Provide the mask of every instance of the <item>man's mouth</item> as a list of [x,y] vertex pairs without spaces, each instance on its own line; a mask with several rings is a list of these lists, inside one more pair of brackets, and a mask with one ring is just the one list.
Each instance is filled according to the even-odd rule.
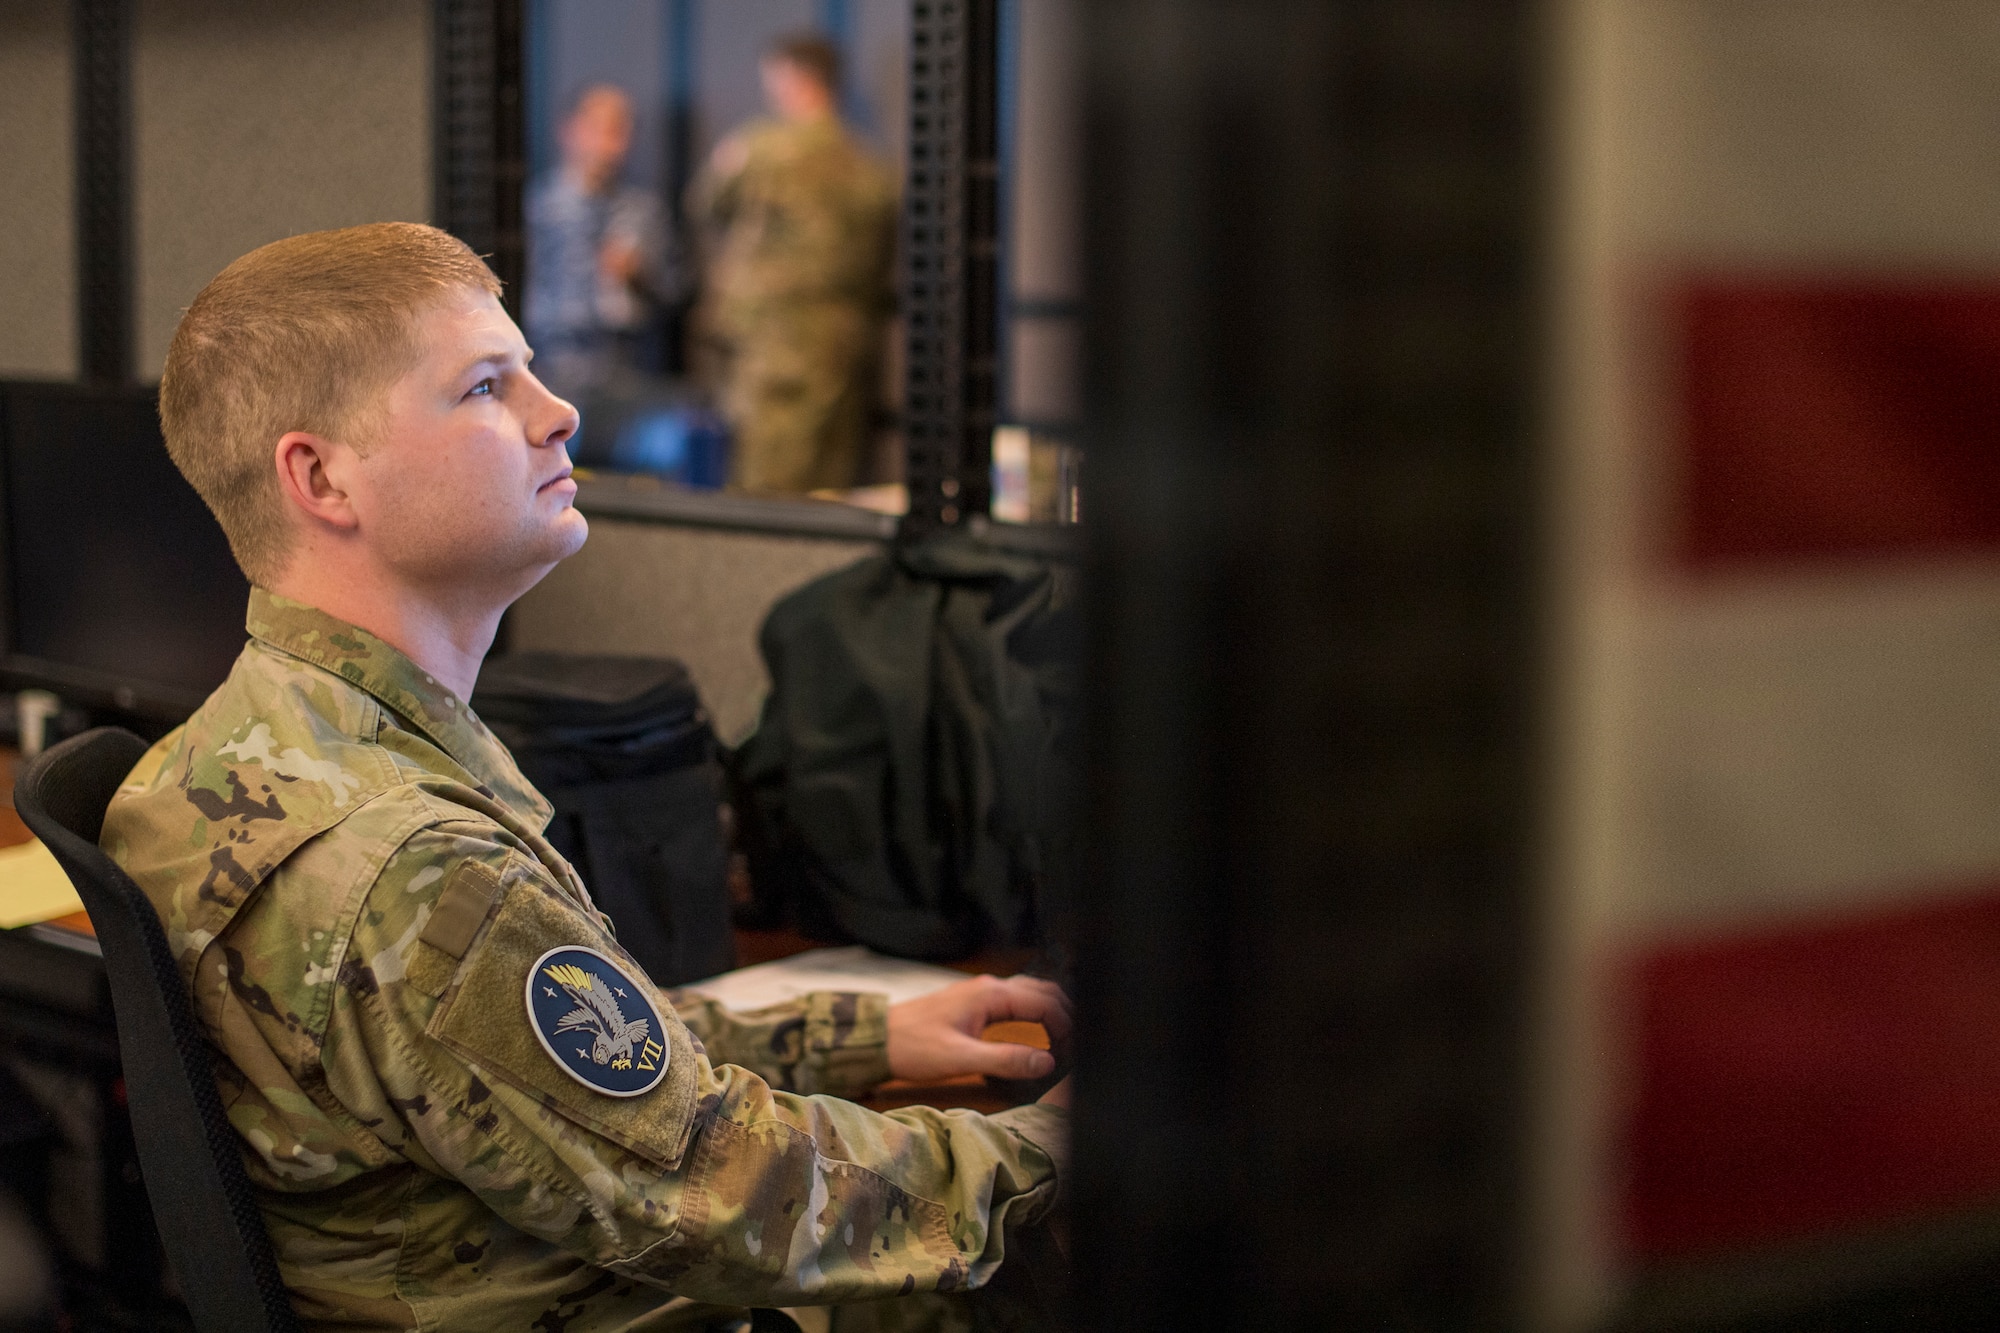
[[566,467],[538,488],[538,493],[546,491],[567,482],[572,493],[575,489],[575,484],[571,479],[573,468]]

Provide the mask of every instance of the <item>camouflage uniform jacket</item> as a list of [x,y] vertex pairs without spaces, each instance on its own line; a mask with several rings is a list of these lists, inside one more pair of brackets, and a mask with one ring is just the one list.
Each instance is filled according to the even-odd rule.
[[738,132],[743,148],[741,168],[724,175],[706,169],[689,188],[689,215],[703,228],[708,256],[704,278],[710,315],[726,335],[763,316],[831,302],[879,316],[889,310],[898,196],[892,174],[863,150],[834,116],[806,122],[758,120]]
[[[880,1116],[841,1099],[775,1090],[853,1091],[884,1075],[885,1008],[880,997],[817,994],[782,1012],[733,1017],[711,1004],[675,1009],[620,949],[569,865],[539,836],[551,811],[489,731],[457,699],[392,647],[319,611],[253,590],[247,647],[223,687],[137,765],[108,810],[102,842],[155,903],[216,1048],[219,1085],[298,1310],[308,1327],[561,1330],[710,1327],[752,1306],[827,1303],[981,1284],[1003,1257],[1006,1229],[1050,1207],[1063,1128],[1060,1113],[1037,1105],[991,1117],[915,1109]],[[530,971],[557,945],[598,951],[660,1018],[658,1084],[640,1095],[606,1096],[560,1066],[522,1001]]]

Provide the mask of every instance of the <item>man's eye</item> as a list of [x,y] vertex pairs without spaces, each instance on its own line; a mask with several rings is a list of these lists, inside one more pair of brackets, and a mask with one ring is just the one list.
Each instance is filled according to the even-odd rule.
[[496,389],[496,381],[490,377],[476,384],[470,391],[470,395],[480,395],[491,396]]

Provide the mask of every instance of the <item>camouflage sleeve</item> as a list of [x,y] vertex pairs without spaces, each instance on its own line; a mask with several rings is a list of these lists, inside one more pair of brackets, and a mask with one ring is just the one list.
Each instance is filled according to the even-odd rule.
[[773,1087],[792,1092],[860,1097],[890,1077],[887,1059],[887,997],[876,993],[814,992],[791,1001],[753,1011],[734,1011],[693,990],[668,990],[667,999],[709,1059],[716,1064],[734,1064],[755,1073]]
[[[1000,1117],[914,1108],[882,1116],[839,1098],[782,1093],[747,1068],[710,1064],[669,1005],[589,913],[545,868],[502,842],[498,830],[468,825],[419,830],[382,869],[355,923],[335,990],[321,1059],[329,1091],[392,1150],[431,1172],[458,1182],[509,1223],[602,1267],[694,1299],[738,1306],[831,1303],[979,1286],[1004,1258],[1010,1228],[1043,1215],[1054,1203],[1062,1116],[1039,1106]],[[535,1018],[552,950],[596,951],[625,1010],[603,1020]],[[618,1058],[592,1066],[591,1032]],[[660,1019],[657,1043],[644,1018]],[[657,1080],[628,1093],[631,1079]],[[564,971],[583,990],[590,979]]]

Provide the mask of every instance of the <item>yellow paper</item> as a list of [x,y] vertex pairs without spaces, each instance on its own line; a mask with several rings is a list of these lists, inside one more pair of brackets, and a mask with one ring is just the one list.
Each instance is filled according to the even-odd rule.
[[0,849],[0,929],[11,929],[48,920],[83,910],[83,905],[68,877],[42,842],[37,839],[26,844]]

